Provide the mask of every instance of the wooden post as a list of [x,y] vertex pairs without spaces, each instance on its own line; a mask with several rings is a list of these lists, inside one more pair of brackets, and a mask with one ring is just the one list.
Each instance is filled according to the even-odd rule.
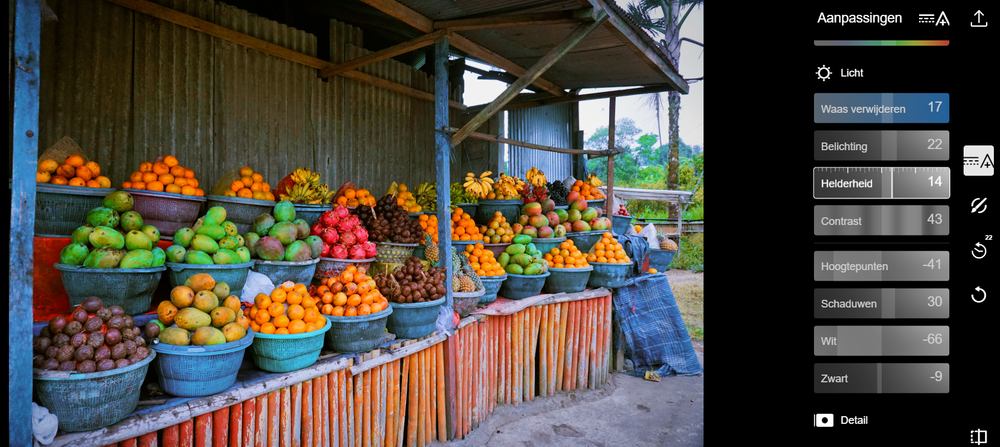
[[[615,210],[612,209],[613,203],[614,164],[614,153],[608,156],[607,167],[607,191],[606,198],[605,215],[614,214]],[[615,151],[615,130],[616,108],[616,97],[612,95],[609,99],[609,137],[608,150],[611,152]]]
[[32,342],[33,246],[36,193],[36,182],[31,173],[37,171],[38,145],[40,48],[41,44],[41,0],[17,0],[15,8],[13,67],[13,115],[7,119],[12,121],[12,159],[9,270],[8,346],[9,350],[8,403],[9,445],[31,445],[33,441],[31,420],[33,379],[32,374],[33,346]]
[[608,14],[602,9],[596,14],[594,22],[582,24],[576,27],[566,39],[548,52],[533,65],[516,81],[512,84],[492,102],[482,110],[453,136],[451,141],[453,145],[457,145],[478,128],[483,123],[499,111],[525,88],[563,57],[571,49],[593,31],[601,26],[608,19]]
[[[440,247],[451,248],[450,191],[450,168],[451,145],[448,134],[444,129],[449,126],[448,89],[448,67],[449,41],[448,37],[443,37],[434,44],[434,58],[435,132],[437,199],[438,207],[437,215]],[[440,266],[450,272],[445,275],[446,304],[445,309],[453,309],[452,260],[446,253],[440,259]],[[452,320],[449,315],[446,327],[452,328]]]
[[[256,400],[252,398],[243,402],[243,446],[250,447],[256,445],[255,441],[256,429]],[[166,439],[166,435],[165,433],[164,439]]]

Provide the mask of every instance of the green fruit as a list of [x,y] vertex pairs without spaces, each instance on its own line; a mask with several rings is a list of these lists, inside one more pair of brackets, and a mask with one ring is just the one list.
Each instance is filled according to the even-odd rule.
[[147,268],[152,266],[153,258],[151,251],[144,249],[136,249],[138,250],[129,251],[122,259],[119,266],[120,268],[125,269]]
[[90,252],[83,262],[84,267],[93,268],[101,268],[106,269],[118,267],[125,253],[124,250],[108,247],[100,247]]
[[250,261],[252,256],[248,249],[245,247],[240,247],[235,250],[239,258],[240,263],[246,263]]
[[89,235],[94,231],[95,227],[89,225],[85,225],[77,228],[72,234],[72,242],[87,245],[89,245]]
[[193,229],[185,227],[186,228],[182,228],[176,232],[173,238],[174,243],[181,246],[186,249],[190,247],[191,242],[195,235],[195,233]]
[[305,243],[309,245],[311,250],[311,258],[318,258],[322,252],[323,244],[322,239],[318,236],[314,235],[310,235],[304,239]]
[[212,265],[213,261],[211,257],[206,253],[201,251],[193,250],[189,250],[185,255],[184,261],[189,264],[206,265]]
[[531,237],[526,235],[517,235],[512,238],[512,243],[515,244],[526,244],[531,242]]
[[226,221],[221,224],[224,230],[226,235],[231,236],[238,236],[238,229],[235,223],[230,221]]
[[310,225],[303,219],[295,219],[292,223],[294,224],[297,231],[297,239],[302,240],[306,239],[310,234],[311,230]]
[[174,263],[184,263],[187,250],[183,247],[179,245],[171,245],[166,251],[167,261]]
[[222,331],[214,327],[208,326],[197,328],[191,337],[191,343],[198,346],[222,344],[227,342],[226,338]]
[[121,228],[125,231],[140,230],[143,225],[143,220],[141,216],[138,212],[134,211],[129,211],[121,214],[120,219]]
[[148,236],[143,232],[136,230],[130,230],[125,238],[125,248],[129,251],[142,249],[143,250],[152,250],[153,245]]
[[288,200],[278,202],[274,208],[274,218],[279,222],[292,222],[295,218],[295,209],[293,204]]
[[518,265],[522,267],[526,267],[532,262],[532,256],[522,253],[517,255],[512,256],[510,262],[514,264]]
[[245,242],[243,246],[248,249],[252,257],[256,256],[255,248],[257,243],[260,239],[260,236],[256,233],[251,233],[243,235]]
[[132,195],[125,191],[116,191],[109,194],[103,199],[102,206],[113,210],[119,213],[124,213],[132,210],[134,205],[134,200]]
[[179,327],[167,327],[162,329],[157,339],[162,343],[170,345],[187,346],[191,344],[191,334],[189,331]]
[[234,251],[229,249],[219,249],[212,257],[213,262],[217,265],[236,264],[240,263],[240,259],[238,254]]
[[221,226],[222,223],[226,221],[226,209],[220,206],[216,206],[209,209],[203,219],[203,225],[210,225]]
[[498,261],[498,262],[502,268],[505,268],[509,263],[511,258],[509,254],[505,252],[499,256]]
[[109,247],[119,249],[124,248],[125,244],[125,240],[120,233],[112,228],[101,226],[97,226],[89,236],[90,245],[96,248],[105,247]]
[[275,218],[270,215],[265,213],[258,216],[254,221],[252,228],[253,232],[260,236],[264,236],[268,235],[269,230],[275,223]]
[[508,273],[513,274],[523,274],[523,270],[522,267],[516,264],[510,264],[505,267],[505,271]]
[[120,217],[119,213],[109,208],[100,207],[89,211],[86,218],[87,224],[94,227],[103,226],[111,228],[117,227],[120,222]]
[[151,251],[153,257],[153,261],[150,267],[156,267],[164,265],[166,259],[166,255],[163,249],[159,247],[154,247]]
[[239,247],[239,241],[236,237],[227,235],[219,240],[219,245],[220,249],[225,249],[234,250]]
[[[505,249],[505,252],[510,255],[516,255],[524,253],[526,246],[518,243],[514,243],[509,246]],[[529,239],[530,242],[530,236]]]
[[539,251],[533,243],[528,243],[527,245],[526,243],[525,253],[529,254],[530,255],[534,255],[540,253]]
[[196,231],[196,235],[205,235],[209,237],[215,241],[221,240],[226,234],[224,228],[220,225],[204,224]]
[[159,242],[160,238],[160,234],[158,230],[155,226],[149,225],[143,225],[140,230],[142,232],[150,239],[151,243],[155,245]]
[[297,240],[298,231],[293,223],[289,222],[281,222],[279,221],[269,229],[268,235],[278,240],[282,245],[287,246],[291,244]]
[[523,269],[523,275],[538,275],[542,274],[542,266],[536,263],[532,263]]
[[243,247],[247,244],[246,243],[244,236],[240,235],[236,235],[235,237],[237,238],[238,242],[238,247]]
[[190,246],[190,250],[202,251],[210,255],[216,253],[220,248],[217,242],[209,236],[202,234],[197,234],[191,241]]
[[77,265],[83,265],[90,252],[86,244],[78,243],[73,242],[65,247],[60,254],[60,264]]
[[302,241],[297,240],[290,244],[286,249],[284,259],[286,261],[293,261],[298,262],[311,260],[312,256],[312,250],[309,245]]

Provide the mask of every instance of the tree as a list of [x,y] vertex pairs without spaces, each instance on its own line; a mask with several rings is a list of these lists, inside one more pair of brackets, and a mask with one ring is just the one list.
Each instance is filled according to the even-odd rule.
[[[638,164],[632,151],[633,146],[637,143],[637,138],[643,131],[636,126],[635,120],[624,117],[616,120],[615,127],[615,146],[625,152],[615,157],[615,168],[616,184],[624,184],[630,179],[634,179],[636,174]],[[604,126],[598,128],[595,132],[584,144],[584,148],[588,150],[602,151],[608,149],[608,127]],[[588,159],[587,166],[588,172],[593,173],[606,182],[607,178],[607,158]]]

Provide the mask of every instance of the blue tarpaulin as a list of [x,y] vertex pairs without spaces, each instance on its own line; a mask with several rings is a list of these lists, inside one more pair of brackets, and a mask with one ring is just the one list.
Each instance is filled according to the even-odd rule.
[[645,371],[652,370],[663,376],[676,374],[687,375],[701,373],[703,369],[694,350],[691,340],[666,276],[662,274],[651,274],[628,279],[623,287],[614,289],[613,296],[615,320],[621,332],[616,347],[624,348],[626,356],[634,362],[635,370],[632,375],[642,376]]

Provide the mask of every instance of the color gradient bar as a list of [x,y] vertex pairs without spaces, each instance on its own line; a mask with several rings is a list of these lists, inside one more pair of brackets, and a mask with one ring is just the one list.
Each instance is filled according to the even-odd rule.
[[814,46],[948,46],[950,42],[949,40],[814,40]]

